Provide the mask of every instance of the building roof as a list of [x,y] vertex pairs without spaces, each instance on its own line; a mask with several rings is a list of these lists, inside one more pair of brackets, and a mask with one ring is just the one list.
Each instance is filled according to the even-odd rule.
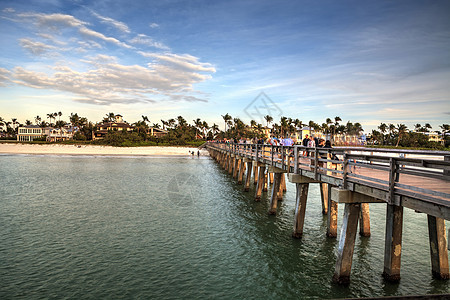
[[107,122],[109,123],[103,123],[96,126],[99,127],[113,127],[128,128],[132,128],[132,126],[127,123]]

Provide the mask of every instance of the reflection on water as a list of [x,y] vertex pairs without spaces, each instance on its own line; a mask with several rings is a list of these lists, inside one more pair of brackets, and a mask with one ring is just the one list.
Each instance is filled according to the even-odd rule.
[[[338,286],[331,283],[336,256],[337,239],[326,238],[326,218],[322,217],[318,185],[310,187],[303,238],[299,241],[291,238],[295,198],[295,186],[288,183],[288,190],[275,218],[267,215],[269,203],[265,192],[261,202],[253,201],[254,187],[247,193],[211,159],[185,158],[99,157],[15,156],[2,155],[0,159],[2,175],[0,184],[0,298],[7,298],[174,298],[226,298],[230,299],[295,298],[329,298],[438,293],[449,293],[449,282],[433,280],[431,274],[426,216],[405,209],[402,262],[402,278],[400,284],[388,284],[382,279],[384,242],[385,205],[371,205],[371,224],[372,234],[370,238],[357,238],[353,262],[351,284],[347,287]],[[341,216],[343,207],[339,206]]]

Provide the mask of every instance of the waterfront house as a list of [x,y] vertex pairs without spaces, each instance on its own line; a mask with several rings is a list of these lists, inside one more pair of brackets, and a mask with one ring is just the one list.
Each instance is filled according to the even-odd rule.
[[123,117],[122,116],[118,114],[119,115],[115,115],[115,121],[113,122],[105,122],[97,125],[97,130],[92,133],[93,140],[103,139],[108,132],[111,131],[125,131],[129,132],[133,131],[133,127],[129,124],[123,121]]
[[41,128],[40,126],[34,125],[30,125],[26,126],[21,126],[18,128],[17,141],[32,141],[36,139],[40,139],[44,137],[46,132],[45,133],[45,128]]
[[148,131],[147,129],[147,134],[151,136],[160,137],[164,136],[168,134],[168,131],[161,129],[162,128],[149,127]]
[[68,139],[73,139],[74,131],[73,127],[67,126],[66,126],[62,128],[55,128],[51,130],[50,131],[46,139],[50,142],[63,141],[70,140]]

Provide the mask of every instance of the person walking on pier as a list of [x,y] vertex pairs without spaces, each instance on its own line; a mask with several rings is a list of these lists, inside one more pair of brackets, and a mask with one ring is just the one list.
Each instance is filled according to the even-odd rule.
[[[306,147],[308,146],[309,138],[308,134],[306,134],[306,135],[302,142],[303,146]],[[303,156],[309,156],[309,155],[308,151],[304,150],[306,151],[303,151]]]

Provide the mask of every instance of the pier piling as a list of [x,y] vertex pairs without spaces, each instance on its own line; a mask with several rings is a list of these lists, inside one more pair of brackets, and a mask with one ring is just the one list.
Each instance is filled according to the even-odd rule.
[[385,243],[384,266],[383,276],[387,281],[394,282],[398,282],[400,279],[401,251],[402,245],[402,236],[403,214],[403,207],[389,204],[387,204],[386,223]]
[[428,223],[429,239],[431,259],[432,269],[432,274],[434,278],[441,279],[449,279],[449,266],[448,257],[447,242],[445,226],[444,219],[439,218],[429,215],[428,216]]
[[296,202],[295,209],[294,226],[293,230],[292,237],[297,238],[301,238],[303,234],[303,229],[305,217],[307,197],[309,186],[308,182],[304,184],[296,183]]
[[360,210],[360,203],[346,203],[344,210],[343,222],[341,232],[338,249],[338,254],[333,281],[340,284],[348,284],[350,281],[350,276],[355,242],[359,216]]

